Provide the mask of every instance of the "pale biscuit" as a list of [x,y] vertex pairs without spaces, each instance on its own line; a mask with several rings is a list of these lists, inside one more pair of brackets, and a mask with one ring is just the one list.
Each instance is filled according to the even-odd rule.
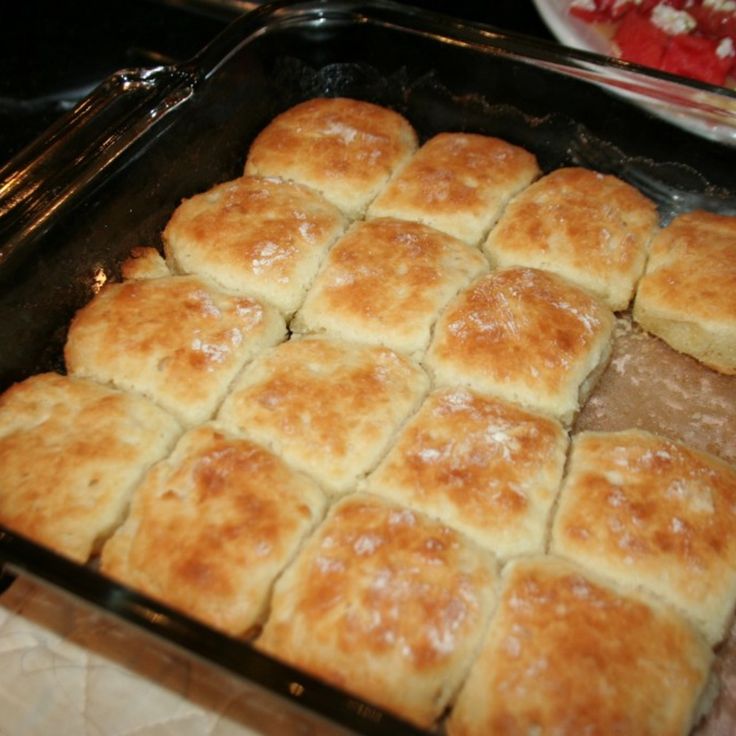
[[551,550],[625,586],[646,588],[688,615],[713,644],[724,636],[736,603],[736,469],[713,457],[639,429],[610,433],[584,432],[573,439],[569,471],[563,485],[552,531]]
[[311,475],[329,492],[338,493],[350,490],[357,480],[377,464],[399,426],[420,402],[428,388],[428,377],[415,363],[386,348],[360,345],[336,339],[309,337],[287,342],[263,354],[245,369],[219,411],[218,418],[227,428],[268,446],[296,468]]
[[403,166],[418,147],[416,133],[404,117],[388,108],[357,100],[344,98],[315,98],[297,105],[274,118],[256,138],[249,150],[245,167],[245,174],[278,177],[308,185],[318,191],[352,219],[361,218],[367,206],[384,186],[394,171]]
[[271,614],[256,645],[276,657],[421,726],[429,727],[442,713],[467,672],[495,600],[496,567],[492,557],[452,529],[406,509],[368,495],[354,494],[339,502],[275,586]]
[[613,314],[606,306],[586,292],[553,274],[535,269],[511,268],[494,272],[480,279],[452,302],[436,324],[433,339],[424,362],[439,385],[464,384],[476,389],[551,415],[569,424],[607,364],[615,322]]
[[526,150],[496,138],[474,134],[458,133],[441,133],[423,145],[405,168],[397,174],[369,208],[368,217],[393,217],[421,222],[454,236],[471,245],[478,245],[498,218],[509,199],[532,182],[540,173],[536,158]]
[[186,425],[199,424],[212,416],[235,376],[249,360],[262,350],[284,339],[286,332],[284,321],[276,309],[248,297],[233,295],[214,288],[211,282],[192,276],[174,276],[107,284],[73,319],[65,348],[66,365],[70,373],[145,395],[179,418]]
[[367,490],[428,514],[461,531],[502,558],[525,553],[543,551],[550,512],[561,482],[568,441],[567,435],[559,423],[550,418],[528,412],[515,405],[461,388],[440,389],[430,395],[415,416],[407,423],[387,456],[366,482]]
[[169,452],[181,430],[174,418],[144,398],[119,392],[87,381],[45,372],[10,387],[0,398],[0,523],[78,562],[86,562],[123,519],[132,491],[148,468]]
[[269,451],[247,440],[229,436],[213,425],[203,425],[184,434],[171,456],[153,468],[136,491],[127,520],[105,546],[102,553],[102,571],[120,581],[231,635],[245,635],[263,620],[274,580],[295,554],[303,538],[321,518],[326,497],[311,479],[296,473]]
[[171,276],[172,274],[160,253],[155,248],[149,247],[139,246],[132,249],[129,256],[121,265],[121,274],[124,280],[135,280]]
[[651,736],[688,736],[711,695],[709,668],[714,657],[701,635],[673,611],[646,598],[622,595],[570,564],[549,556],[521,559],[510,563],[504,571],[499,607],[491,621],[485,641],[456,702],[447,725],[448,736],[479,736],[489,734],[554,734],[567,735],[596,734]]
[[614,310],[624,310],[633,298],[636,285],[644,270],[648,245],[657,228],[658,218],[655,203],[621,179],[582,168],[565,168],[556,170],[534,183],[511,201],[482,248],[495,266],[502,267],[520,265],[552,271],[585,288],[607,303]]
[[676,350],[692,356],[706,365],[725,374],[736,375],[736,218],[697,211],[676,218],[653,242],[646,272],[639,285],[634,306],[634,319],[648,331],[658,336]]
[[392,219],[378,219],[355,224],[331,250],[302,307],[290,325],[293,332],[324,332],[370,344],[380,344],[410,355],[422,354],[429,343],[431,328],[441,310],[460,289],[468,285],[471,280],[488,270],[488,264],[481,254],[448,235],[420,224]]
[[243,177],[219,185],[185,200],[174,212],[162,234],[166,256],[173,272],[205,275],[221,286],[236,293],[263,299],[276,306],[287,316],[292,314],[302,302],[307,289],[327,251],[346,226],[346,221],[340,212],[314,191],[294,183],[255,177]]

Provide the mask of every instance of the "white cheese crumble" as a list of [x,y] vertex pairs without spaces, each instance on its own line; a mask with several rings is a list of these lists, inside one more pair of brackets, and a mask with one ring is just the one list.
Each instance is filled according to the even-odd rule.
[[621,7],[628,5],[640,5],[643,0],[617,0],[614,4],[613,10],[616,11],[620,10]]
[[651,22],[667,34],[672,35],[687,33],[693,30],[697,27],[697,22],[690,14],[685,11],[678,10],[664,3],[659,3],[653,10],[651,16]]
[[571,7],[574,7],[593,12],[596,10],[595,0],[572,0]]
[[733,12],[736,8],[736,2],[733,0],[703,0],[702,4],[704,8],[709,8],[717,12]]
[[719,43],[716,50],[716,54],[719,58],[723,59],[734,56],[735,51],[733,42],[730,37],[724,37]]

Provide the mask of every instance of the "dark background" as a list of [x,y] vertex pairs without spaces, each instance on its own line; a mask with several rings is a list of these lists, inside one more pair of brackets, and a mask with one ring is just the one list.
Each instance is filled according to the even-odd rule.
[[[132,67],[150,67],[187,60],[214,38],[239,13],[256,3],[221,0],[54,0],[24,0],[4,12],[0,29],[0,166],[6,162],[93,89],[103,78],[120,69]],[[500,29],[552,39],[530,0],[415,0],[409,4],[492,25]]]

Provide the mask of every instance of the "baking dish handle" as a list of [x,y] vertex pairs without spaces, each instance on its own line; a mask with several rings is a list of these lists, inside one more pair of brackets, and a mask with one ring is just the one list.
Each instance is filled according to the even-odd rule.
[[198,78],[193,67],[167,66],[150,69],[122,70],[109,77],[71,111],[0,169],[0,265],[7,269],[31,248],[35,237],[46,230],[61,213],[84,193],[93,189],[101,174],[109,170],[131,146],[144,146],[149,137],[143,134],[149,129],[162,126],[168,115],[191,96]]

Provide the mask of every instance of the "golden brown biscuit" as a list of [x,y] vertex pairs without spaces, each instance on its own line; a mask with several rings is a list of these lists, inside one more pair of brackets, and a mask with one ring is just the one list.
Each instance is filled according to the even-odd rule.
[[148,468],[170,450],[182,429],[174,418],[144,398],[119,392],[88,381],[47,373],[34,376],[11,387],[0,398],[0,523],[79,562],[86,562],[122,520],[132,491]]
[[197,277],[178,276],[107,284],[96,297],[76,314],[70,328],[65,349],[66,364],[70,373],[145,395],[179,418],[186,425],[198,424],[211,417],[237,373],[257,353],[283,339],[286,331],[283,319],[275,309],[250,298],[226,293],[214,288],[211,283]]
[[430,515],[461,531],[502,558],[518,554],[543,551],[549,514],[561,483],[568,439],[561,425],[553,419],[530,413],[512,404],[460,388],[438,390],[429,396],[417,414],[407,423],[387,456],[367,481],[365,489]]
[[636,284],[644,270],[648,243],[656,230],[658,219],[655,203],[621,179],[581,168],[564,168],[552,172],[530,186],[511,201],[497,224],[490,233],[483,247],[493,264],[499,267],[520,265],[552,271],[585,288],[607,303],[614,310],[624,310],[633,297]]
[[121,265],[121,274],[124,280],[135,280],[153,278],[160,278],[172,275],[165,261],[159,252],[155,248],[139,246],[133,248],[129,256]]
[[675,349],[694,357],[706,365],[725,374],[736,375],[736,218],[697,211],[676,218],[653,242],[646,272],[639,285],[634,307],[634,317],[645,329],[661,338]]
[[494,272],[482,278],[452,302],[437,323],[425,363],[439,385],[465,384],[473,388],[557,417],[568,424],[605,367],[610,354],[611,338],[615,322],[612,312],[592,296],[554,274],[528,268],[510,268]]
[[399,425],[419,404],[428,387],[428,378],[420,368],[409,360],[386,348],[359,345],[335,339],[309,337],[287,342],[265,353],[245,369],[218,413],[218,419],[229,429],[266,445],[296,468],[311,475],[328,491],[338,493],[349,490],[360,477],[375,467]]
[[640,430],[610,433],[581,433],[573,441],[569,471],[563,485],[552,532],[551,550],[625,586],[647,588],[687,614],[714,644],[724,636],[736,603],[736,469],[709,455]]
[[171,457],[155,466],[135,493],[129,517],[102,550],[102,571],[127,584],[229,634],[243,635],[260,622],[266,610],[272,582],[294,555],[303,538],[322,516],[325,496],[313,481],[293,471],[269,451],[247,440],[232,438],[211,424],[192,429],[180,440]]
[[448,235],[417,223],[391,219],[377,219],[355,224],[331,250],[302,307],[291,324],[292,332],[324,332],[370,344],[381,344],[403,353],[415,355],[426,351],[432,326],[440,311],[459,290],[489,268],[481,254]]
[[245,177],[223,183],[183,201],[173,214],[162,234],[167,258],[173,272],[204,275],[228,290],[268,301],[288,316],[296,310],[328,249],[345,228],[346,222],[340,212],[314,191],[294,183],[254,177]]
[[510,563],[504,571],[499,607],[492,620],[484,643],[450,715],[447,729],[449,736],[479,736],[489,734],[579,736],[586,734],[641,736],[687,736],[701,712],[701,701],[709,696],[708,675],[713,655],[703,638],[683,619],[668,608],[638,596],[622,596],[570,564],[549,556],[521,559]]
[[244,173],[251,175],[280,177],[307,185],[315,189],[352,219],[362,216],[367,206],[384,186],[393,172],[404,165],[417,148],[416,133],[406,119],[390,109],[362,101],[344,98],[318,98],[301,103],[279,115],[258,135],[249,150]]
[[498,218],[508,200],[535,179],[540,173],[535,157],[525,150],[499,139],[475,134],[457,133],[441,133],[423,145],[406,167],[397,174],[369,208],[368,217],[393,217],[421,222],[454,236],[471,245],[478,245]]
[[495,598],[496,569],[492,557],[451,529],[423,516],[368,495],[354,494],[334,505],[325,521],[275,586],[270,616],[256,645],[273,655],[422,726],[428,726],[439,717],[463,679],[481,637]]

